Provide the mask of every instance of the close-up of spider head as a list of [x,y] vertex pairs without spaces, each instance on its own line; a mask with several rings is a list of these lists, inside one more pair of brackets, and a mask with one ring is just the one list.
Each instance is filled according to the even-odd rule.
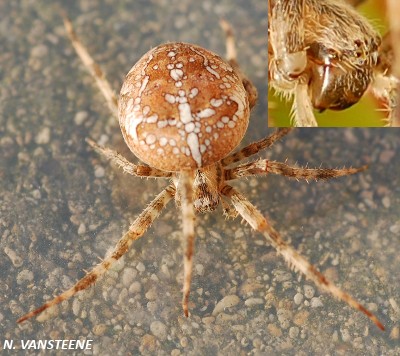
[[[311,0],[297,1],[271,0],[268,5],[269,16],[268,39],[268,53],[269,85],[276,93],[281,95],[286,99],[293,99],[292,110],[292,125],[297,126],[318,126],[318,121],[314,114],[314,110],[322,113],[327,110],[342,111],[358,103],[368,90],[372,92],[384,112],[381,121],[388,126],[397,126],[396,102],[398,79],[392,73],[393,50],[389,33],[382,38],[373,24],[348,2],[327,0],[319,1]],[[359,123],[350,122],[338,126],[369,126],[368,118],[361,116]],[[333,113],[331,121],[323,123],[327,126],[336,126]],[[272,103],[270,126],[284,126],[274,124]],[[366,120],[363,125],[362,119]]]

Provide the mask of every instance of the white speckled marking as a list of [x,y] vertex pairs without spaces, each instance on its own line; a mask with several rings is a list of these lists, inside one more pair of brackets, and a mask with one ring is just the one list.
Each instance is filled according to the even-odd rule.
[[199,112],[198,112],[196,116],[199,118],[207,118],[213,116],[215,114],[215,110],[214,110],[210,108],[205,108],[207,109],[204,109]]
[[148,134],[145,139],[146,144],[150,145],[155,143],[156,141],[156,136],[152,134]]
[[185,131],[189,133],[194,131],[195,127],[195,124],[192,122],[188,123],[185,126]]
[[140,98],[147,85],[149,80],[149,76],[145,76],[143,80],[139,91],[138,96]]
[[206,66],[206,70],[208,71],[218,79],[220,79],[220,76],[218,72],[217,72],[209,66]]
[[180,118],[180,121],[185,124],[190,122],[191,120],[192,122],[192,117],[190,105],[186,102],[182,103],[181,102],[178,106]]
[[133,137],[134,141],[138,142],[137,130],[137,126],[141,124],[143,120],[143,116],[137,117],[136,113],[135,112],[131,112],[133,113],[128,114],[126,118],[126,130],[131,137]]
[[193,98],[197,96],[198,92],[198,88],[194,87],[196,88],[192,88],[189,95],[189,98]]
[[168,141],[168,139],[164,137],[161,137],[159,140],[160,146],[164,146],[167,145]]
[[214,107],[218,107],[222,105],[223,104],[223,100],[221,99],[217,99],[213,98],[210,100],[210,104]]
[[202,155],[201,155],[199,143],[197,135],[194,133],[189,133],[189,135],[187,137],[187,142],[189,146],[191,154],[193,158],[196,162],[199,168],[200,166],[201,168],[202,160]]
[[175,96],[168,93],[165,96],[166,101],[170,103],[170,104],[174,104],[176,100],[175,101]]
[[170,76],[171,76],[173,80],[177,81],[181,79],[182,79],[184,73],[182,73],[184,72],[180,69],[175,68],[170,71]]

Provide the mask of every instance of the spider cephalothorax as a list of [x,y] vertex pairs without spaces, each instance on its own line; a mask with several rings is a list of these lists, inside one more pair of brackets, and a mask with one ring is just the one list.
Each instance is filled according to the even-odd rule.
[[[322,288],[368,316],[379,328],[384,329],[378,319],[348,294],[340,290],[294,249],[286,243],[260,212],[237,190],[230,185],[230,181],[257,175],[276,174],[306,180],[327,179],[357,173],[367,168],[319,169],[292,167],[284,163],[262,159],[244,162],[242,161],[269,147],[288,133],[291,129],[280,129],[270,136],[249,145],[235,152],[232,150],[241,142],[249,117],[249,113],[256,101],[256,90],[240,71],[236,62],[232,31],[226,22],[222,24],[227,34],[227,61],[204,49],[190,44],[175,43],[162,45],[147,53],[129,73],[122,87],[119,108],[119,121],[126,141],[131,150],[149,165],[131,163],[114,151],[100,146],[88,139],[89,144],[100,153],[121,167],[125,172],[137,177],[165,178],[170,182],[140,214],[117,244],[112,253],[96,266],[71,288],[18,320],[22,322],[63,301],[94,284],[111,266],[125,254],[134,241],[141,237],[167,204],[174,198],[182,212],[184,251],[184,270],[182,307],[185,315],[189,317],[189,298],[195,238],[194,228],[195,210],[199,212],[212,211],[221,203],[225,213],[231,216],[238,214],[255,230],[261,233],[291,267],[299,271]],[[71,23],[65,19],[66,28],[78,53],[97,81],[113,112],[117,111],[116,102],[109,85],[73,31]]]

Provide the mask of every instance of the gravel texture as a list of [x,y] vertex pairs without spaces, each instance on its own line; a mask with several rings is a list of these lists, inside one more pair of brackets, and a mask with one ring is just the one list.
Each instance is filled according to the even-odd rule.
[[[60,306],[42,321],[32,320],[17,326],[16,319],[52,296],[66,289],[109,252],[129,224],[166,182],[134,179],[122,174],[89,149],[84,138],[91,137],[133,159],[124,145],[116,120],[110,116],[104,101],[77,58],[65,34],[55,1],[16,1],[0,2],[0,244],[0,276],[1,280],[0,343],[13,339],[17,348],[21,339],[93,339],[93,349],[86,354],[155,354],[159,355],[276,354],[399,354],[400,298],[399,284],[400,194],[400,131],[393,129],[299,129],[262,156],[302,165],[331,167],[371,165],[367,172],[330,182],[298,182],[275,176],[245,180],[236,184],[290,242],[330,278],[361,301],[383,321],[388,330],[382,333],[361,314],[320,291],[309,281],[300,280],[264,240],[238,219],[227,222],[220,211],[197,217],[197,236],[189,319],[182,316],[181,299],[183,251],[180,242],[181,225],[178,210],[171,204],[142,240],[93,287]],[[173,0],[167,1],[83,0],[68,2],[67,11],[83,41],[104,69],[113,86],[118,91],[127,70],[150,48],[166,41],[190,41],[224,54],[224,40],[217,20],[223,16],[235,26],[241,67],[259,88],[260,97],[244,142],[248,143],[271,132],[267,127],[266,43],[267,13],[264,0],[216,1]],[[32,349],[27,354],[38,354]]]

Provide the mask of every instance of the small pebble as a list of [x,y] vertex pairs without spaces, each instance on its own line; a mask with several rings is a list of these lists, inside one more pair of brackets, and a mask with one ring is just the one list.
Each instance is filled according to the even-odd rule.
[[41,193],[39,189],[36,189],[32,191],[32,195],[34,199],[38,200],[41,199]]
[[157,310],[158,305],[157,302],[158,301],[151,301],[147,303],[147,308],[151,314],[155,314]]
[[389,229],[389,231],[395,234],[399,234],[400,232],[400,223],[395,223],[395,224],[390,226]]
[[139,262],[136,267],[136,269],[140,272],[144,272],[146,270],[145,265],[141,262]]
[[153,352],[156,350],[157,344],[157,340],[155,336],[149,334],[145,334],[141,339],[141,343],[140,350],[142,353]]
[[195,268],[197,275],[202,276],[204,275],[204,265],[200,264],[196,264],[195,267]]
[[319,297],[313,297],[310,304],[312,308],[322,307],[323,305],[323,304]]
[[305,311],[307,310],[303,310],[299,312],[294,316],[293,322],[298,326],[303,326],[307,321],[309,316],[309,312]]
[[248,307],[253,307],[251,306],[259,305],[264,303],[264,300],[261,298],[250,298],[245,301],[245,305]]
[[289,332],[289,336],[294,339],[295,338],[297,338],[299,334],[299,328],[295,326],[294,327],[290,327]]
[[282,330],[279,328],[274,324],[268,324],[267,329],[272,336],[277,337],[283,336],[282,335]]
[[150,329],[153,335],[159,339],[161,341],[165,341],[167,337],[167,329],[165,324],[160,321],[153,321],[150,326]]
[[187,347],[188,345],[188,341],[187,337],[183,337],[180,339],[180,343],[183,348]]
[[107,326],[104,324],[98,324],[93,327],[93,331],[94,335],[99,336],[100,336],[104,335],[107,329]]
[[129,288],[131,287],[137,275],[137,271],[130,267],[126,267],[122,272],[121,281],[124,287]]
[[202,321],[205,325],[209,325],[211,324],[215,321],[215,317],[209,316],[211,317],[204,317],[202,320]]
[[72,309],[73,313],[75,316],[79,316],[79,314],[81,307],[81,303],[79,299],[80,298],[74,298],[72,304]]
[[386,196],[382,198],[382,205],[386,208],[390,208],[391,204],[390,198],[387,196]]
[[31,53],[32,57],[40,58],[43,57],[47,56],[48,52],[48,47],[42,44],[41,44],[32,48]]
[[17,284],[25,284],[26,282],[30,282],[32,281],[34,277],[32,272],[26,269],[25,269],[18,273],[17,278]]
[[153,300],[157,300],[159,296],[155,288],[151,288],[150,290],[146,292],[145,296],[147,299],[152,301]]
[[11,261],[15,268],[16,267],[21,267],[23,263],[23,262],[22,258],[17,255],[15,251],[7,247],[5,247],[4,250],[5,254],[9,257]]
[[222,312],[227,308],[233,307],[233,306],[237,305],[240,301],[239,297],[235,295],[229,295],[225,297],[220,301],[218,302],[214,309],[212,313],[213,316],[215,316]]
[[304,294],[307,299],[309,299],[313,298],[315,294],[315,290],[314,287],[313,287],[309,285],[304,285]]
[[136,281],[134,281],[129,288],[129,292],[132,294],[136,294],[140,292],[141,290],[141,286],[140,282]]
[[390,338],[393,340],[399,340],[400,336],[400,328],[397,326],[393,328],[390,334]]
[[94,170],[94,174],[96,178],[100,178],[104,177],[105,173],[105,169],[102,166],[96,165]]
[[298,293],[294,296],[294,300],[295,304],[300,305],[302,302],[304,298],[303,294],[302,293]]
[[342,331],[341,329],[342,339],[345,343],[346,342],[350,341],[351,337],[350,333],[348,329],[343,329]]
[[35,139],[35,143],[38,144],[48,144],[50,141],[50,128],[48,127],[43,127],[36,136]]
[[79,226],[77,233],[78,231],[78,235],[82,235],[86,233],[86,227],[84,223],[81,223]]
[[74,121],[77,126],[79,126],[83,124],[87,118],[88,117],[88,113],[85,111],[80,111],[78,112],[77,112],[74,118]]
[[278,308],[277,313],[278,320],[282,329],[287,329],[289,328],[292,317],[292,313],[289,310],[285,309],[279,309]]

